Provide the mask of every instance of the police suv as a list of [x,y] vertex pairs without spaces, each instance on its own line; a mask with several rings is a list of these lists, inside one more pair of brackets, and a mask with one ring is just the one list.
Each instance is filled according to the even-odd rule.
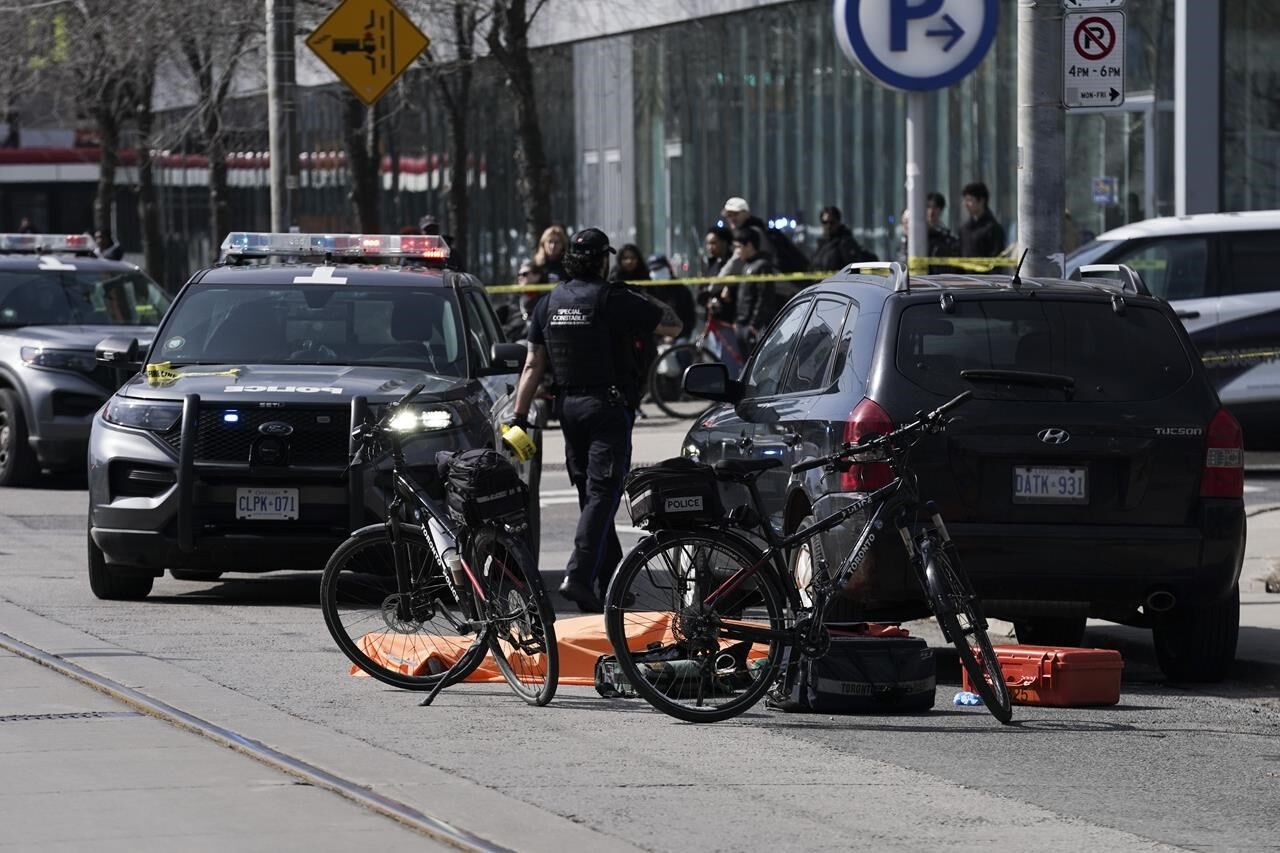
[[90,235],[0,234],[0,486],[27,486],[42,470],[82,470],[93,415],[127,375],[94,360],[94,346],[106,336],[129,326],[130,333],[149,344],[156,324],[170,303],[163,291],[133,264],[96,258]]
[[[500,427],[511,418],[514,376],[524,363],[525,347],[504,342],[493,308],[476,277],[447,267],[449,248],[439,236],[231,233],[223,243],[223,264],[196,273],[176,297],[148,350],[128,336],[102,341],[96,354],[101,362],[138,369],[94,418],[89,454],[88,573],[94,595],[106,599],[142,598],[166,568],[178,579],[212,579],[224,572],[319,568],[350,531],[382,517],[388,499],[390,462],[348,470],[352,428],[421,382],[427,388],[399,419],[407,435],[405,453],[420,480],[434,486],[436,451],[501,446]],[[535,548],[541,455],[519,466],[532,491],[531,528]]]

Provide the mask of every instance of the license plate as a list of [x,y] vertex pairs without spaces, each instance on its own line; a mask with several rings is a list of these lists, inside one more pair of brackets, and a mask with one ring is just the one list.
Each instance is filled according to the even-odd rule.
[[1084,467],[1057,467],[1015,466],[1013,470],[1013,503],[1075,504],[1088,504],[1087,471]]
[[298,488],[236,488],[236,518],[242,520],[296,520],[298,516]]

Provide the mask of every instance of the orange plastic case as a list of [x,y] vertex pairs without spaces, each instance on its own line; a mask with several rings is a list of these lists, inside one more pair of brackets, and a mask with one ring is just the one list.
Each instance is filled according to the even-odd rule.
[[[1014,704],[1067,707],[1113,705],[1119,702],[1123,661],[1119,651],[1104,649],[1064,648],[1024,645],[1005,645],[994,647]],[[972,691],[972,683],[967,671],[963,671],[963,689]]]

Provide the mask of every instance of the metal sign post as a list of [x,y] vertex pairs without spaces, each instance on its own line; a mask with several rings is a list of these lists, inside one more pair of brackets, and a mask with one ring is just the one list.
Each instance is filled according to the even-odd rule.
[[985,56],[995,37],[999,20],[999,0],[833,0],[833,17],[837,38],[846,55],[883,85],[906,92],[907,118],[906,187],[911,218],[908,240],[908,257],[920,257],[928,254],[924,198],[927,182],[925,164],[927,92],[951,86],[973,71]]

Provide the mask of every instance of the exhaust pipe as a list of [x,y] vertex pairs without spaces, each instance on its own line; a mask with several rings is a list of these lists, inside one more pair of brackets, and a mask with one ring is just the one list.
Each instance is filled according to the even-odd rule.
[[1167,590],[1156,590],[1148,595],[1145,601],[1145,608],[1147,612],[1154,613],[1163,613],[1173,609],[1177,602],[1176,596],[1171,592]]

